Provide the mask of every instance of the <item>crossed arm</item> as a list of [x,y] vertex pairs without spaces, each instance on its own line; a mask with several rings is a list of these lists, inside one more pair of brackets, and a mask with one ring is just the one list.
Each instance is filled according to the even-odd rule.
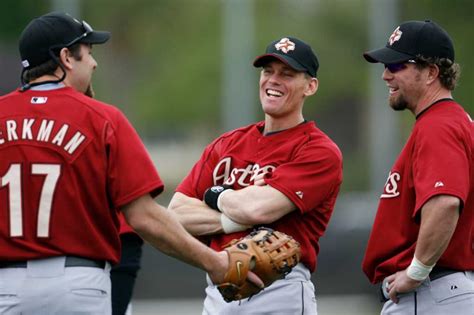
[[198,199],[190,197],[178,192],[174,195],[168,208],[176,213],[181,224],[193,235],[206,235],[219,234],[224,232],[221,224],[221,215],[225,215],[235,222],[244,225],[251,226],[259,224],[267,224],[275,221],[290,212],[297,209],[291,200],[278,190],[268,185],[264,185],[262,181],[256,180],[254,185],[238,190],[226,192],[222,197],[221,203],[222,207],[222,214],[220,212],[210,208],[202,201]]
[[[440,195],[432,198],[422,207],[421,214],[421,223],[415,251],[415,255],[419,261],[428,266],[435,264],[447,248],[456,227],[459,217],[460,200],[456,197],[447,195]],[[421,283],[408,277],[406,269],[387,277],[389,295],[392,301],[398,303],[397,293],[402,293],[411,291],[417,288]]]
[[243,224],[251,225],[272,223],[288,213],[295,210],[296,208],[292,201],[285,195],[278,190],[268,185],[264,186],[249,186],[244,189],[226,192],[222,197],[221,202],[221,211],[233,220]]

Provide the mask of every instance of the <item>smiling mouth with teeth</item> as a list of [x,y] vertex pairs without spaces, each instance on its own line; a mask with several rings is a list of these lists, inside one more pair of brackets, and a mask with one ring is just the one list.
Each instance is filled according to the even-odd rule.
[[398,88],[393,87],[389,87],[389,94],[392,94],[396,92],[397,90],[398,92]]
[[279,97],[283,96],[283,93],[279,91],[271,89],[267,89],[266,92],[267,96],[272,97]]

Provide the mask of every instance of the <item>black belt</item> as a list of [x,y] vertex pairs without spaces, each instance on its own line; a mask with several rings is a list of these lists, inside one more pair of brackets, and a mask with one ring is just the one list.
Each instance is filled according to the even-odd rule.
[[430,281],[434,281],[435,280],[451,274],[459,272],[464,272],[460,270],[456,270],[442,267],[437,267],[435,266],[429,275]]
[[[102,260],[94,260],[76,256],[66,256],[65,263],[65,267],[89,267],[98,268],[102,269],[105,268],[106,262]],[[0,261],[0,268],[27,268],[27,261]]]

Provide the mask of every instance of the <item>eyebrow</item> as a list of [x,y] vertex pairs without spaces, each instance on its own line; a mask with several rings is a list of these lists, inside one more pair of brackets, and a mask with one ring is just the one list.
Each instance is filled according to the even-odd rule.
[[287,65],[285,65],[281,68],[284,70],[288,70],[295,71],[294,69]]
[[[282,62],[283,66],[281,68],[282,71],[286,71],[299,72],[289,66],[283,63]],[[268,69],[273,68],[269,65],[271,64],[267,64],[262,67],[264,69]]]

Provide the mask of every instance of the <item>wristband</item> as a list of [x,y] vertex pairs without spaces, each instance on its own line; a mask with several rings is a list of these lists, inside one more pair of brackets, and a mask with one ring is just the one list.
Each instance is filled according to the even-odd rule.
[[432,266],[428,266],[422,263],[414,256],[412,261],[410,265],[407,269],[407,276],[412,279],[418,281],[424,281],[429,275],[435,265],[434,263]]
[[222,201],[222,197],[227,193],[231,191],[233,191],[234,190],[229,188],[227,189],[226,189],[219,194],[217,198],[217,207],[220,212],[225,212],[225,209],[223,208]]
[[218,206],[218,199],[221,193],[222,193],[226,190],[230,189],[230,187],[226,186],[213,186],[211,187],[205,191],[204,196],[204,201],[210,208],[221,211],[219,207]]
[[234,221],[228,217],[224,214],[221,214],[221,218],[220,218],[223,231],[226,234],[243,231],[251,227],[251,226],[240,224]]

